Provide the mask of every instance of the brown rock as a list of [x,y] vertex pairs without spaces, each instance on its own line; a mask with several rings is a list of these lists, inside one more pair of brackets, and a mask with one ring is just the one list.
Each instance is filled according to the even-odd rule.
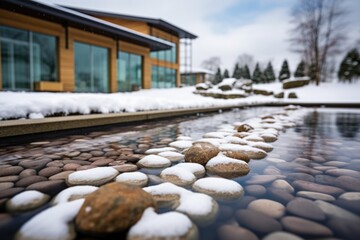
[[90,154],[94,157],[99,157],[104,155],[105,154],[101,151],[91,151]]
[[82,165],[74,163],[69,163],[67,164],[63,167],[64,172],[65,171],[74,171],[79,167]]
[[22,171],[19,175],[20,178],[22,178],[36,175],[36,170],[34,169],[26,169]]
[[335,185],[339,187],[347,190],[350,191],[360,192],[360,180],[353,177],[347,176],[340,176],[335,179]]
[[92,165],[82,165],[84,166],[80,166],[76,168],[76,172],[77,171],[85,170],[95,168],[98,166]]
[[254,128],[247,124],[241,124],[243,125],[236,126],[235,129],[239,132],[247,132],[254,129]]
[[99,166],[106,166],[110,163],[114,161],[113,159],[103,158],[104,159],[100,159],[93,162],[92,165]]
[[96,191],[86,196],[85,201],[80,210],[76,218],[76,225],[78,230],[87,234],[111,234],[126,231],[140,219],[144,210],[149,207],[155,207],[155,203],[151,195],[138,187],[120,183],[111,183],[101,187]]
[[13,187],[14,185],[14,183],[12,182],[4,182],[0,183],[0,191],[8,189]]
[[72,163],[82,165],[90,165],[91,163],[90,161],[80,160],[64,160],[63,162],[64,164],[68,164]]
[[186,150],[184,158],[185,158],[185,162],[192,162],[201,164],[205,166],[208,161],[212,158],[216,156],[220,152],[219,149],[211,144],[207,143],[196,143],[192,146],[187,150]]
[[246,161],[244,162],[249,162],[250,159],[248,155],[242,152],[236,151],[224,151],[223,154],[228,157],[236,159]]
[[10,166],[12,167],[0,168],[0,177],[7,176],[16,175],[20,173],[24,168],[20,166]]
[[331,230],[328,228],[318,223],[300,218],[296,217],[289,216],[287,217],[282,218],[281,222],[285,230],[289,231],[290,232],[304,236],[311,237],[329,237],[333,235]]
[[136,165],[132,164],[122,164],[124,165],[119,165],[113,166],[111,166],[120,172],[120,173],[125,172],[132,172],[137,170],[139,168]]
[[0,177],[0,183],[3,182],[16,182],[19,178],[19,176],[15,176],[15,175],[13,176],[8,176]]
[[67,187],[64,180],[52,180],[48,181],[38,182],[30,185],[25,189],[30,190],[36,190],[49,195],[52,196],[56,195],[56,194]]
[[247,185],[245,188],[245,193],[248,195],[250,195],[258,197],[263,195],[267,192],[265,187],[261,185]]
[[298,190],[311,191],[323,193],[337,196],[345,192],[341,189],[336,187],[318,184],[316,183],[299,180],[293,182],[293,187]]
[[52,180],[63,180],[67,179],[68,175],[74,172],[75,171],[64,171],[50,177],[49,179]]
[[287,204],[288,202],[293,200],[295,197],[290,193],[286,191],[278,189],[270,188],[269,189],[269,193],[273,200],[275,200],[283,204]]
[[64,163],[62,161],[56,160],[51,162],[50,162],[45,166],[50,167],[60,167],[60,168],[64,166]]
[[31,176],[25,177],[16,182],[15,186],[20,187],[26,187],[34,183],[40,182],[43,181],[47,181],[47,179],[46,177],[34,175],[35,176]]
[[54,175],[62,171],[62,169],[58,167],[48,167],[43,169],[39,172],[39,174],[40,176],[49,177]]

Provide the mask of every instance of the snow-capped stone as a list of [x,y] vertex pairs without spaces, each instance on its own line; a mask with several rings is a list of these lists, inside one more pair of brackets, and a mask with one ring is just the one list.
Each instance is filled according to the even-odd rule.
[[148,178],[147,175],[141,172],[128,172],[120,174],[116,177],[115,181],[118,182],[124,183],[137,186],[142,187],[146,186],[148,182]]
[[183,163],[179,163],[175,166],[177,167],[184,168],[191,172],[198,178],[200,178],[204,176],[205,174],[205,169],[203,165],[196,163],[192,163],[187,162]]
[[198,180],[193,184],[193,188],[195,191],[203,193],[211,196],[217,199],[236,199],[241,197],[244,193],[244,191],[241,185],[235,181],[221,178],[213,177],[206,177],[208,178],[203,178]]
[[261,149],[267,152],[271,152],[273,150],[273,146],[270,144],[263,142],[253,142],[249,141],[248,144],[250,146],[256,148]]
[[166,152],[162,152],[158,153],[158,155],[164,157],[168,159],[172,162],[177,162],[183,159],[184,159],[184,155],[180,153],[172,151],[164,151]]
[[144,212],[140,220],[134,225],[130,229],[127,238],[128,240],[151,239],[166,239],[170,240],[181,239],[198,239],[198,232],[196,227],[187,216],[181,213],[177,212],[169,212],[161,214],[156,213],[153,208],[147,208]]
[[221,153],[220,152],[217,156],[209,160],[206,165],[206,170],[207,168],[208,173],[216,175],[227,178],[234,178],[248,174],[250,170],[249,165],[244,161],[239,160],[231,158],[228,157]]
[[77,171],[68,175],[67,180],[67,184],[70,186],[81,185],[85,185],[100,186],[114,179],[119,173],[117,170],[111,167],[96,167],[98,168],[86,169],[88,170]]
[[174,184],[180,186],[186,186],[191,184],[195,182],[196,180],[196,178],[194,174],[188,170],[187,169],[175,166],[172,167],[168,168],[167,168],[162,171],[160,175],[161,178],[166,181]]
[[245,140],[241,138],[233,136],[228,136],[223,139],[228,143],[235,144],[245,145],[248,145],[248,141]]
[[75,186],[65,189],[56,195],[56,197],[52,200],[52,204],[56,205],[57,204],[61,204],[65,203],[78,199],[83,198],[87,195],[97,190],[99,188],[94,186],[89,186],[83,185],[85,186]]
[[145,151],[145,154],[157,154],[161,152],[174,151],[178,151],[175,148],[171,147],[165,147],[161,148],[157,148],[147,149],[149,150]]
[[17,233],[15,238],[20,240],[27,239],[48,240],[46,239],[62,240],[75,239],[76,235],[72,222],[79,211],[85,199],[79,199],[71,202],[53,206],[36,215],[23,225]]
[[6,205],[6,209],[10,212],[17,212],[28,211],[39,207],[46,203],[49,199],[50,197],[47,195],[35,190],[28,190],[30,191],[25,191],[18,194],[13,197],[9,200],[7,201]]
[[277,140],[277,136],[275,134],[269,133],[264,133],[260,134],[260,137],[264,139],[265,142],[275,142]]
[[177,140],[181,140],[190,141],[193,139],[191,137],[185,136],[179,136],[175,139]]
[[192,141],[182,140],[177,140],[179,141],[172,142],[168,145],[170,146],[181,150],[186,149],[192,146]]
[[252,134],[250,135],[243,138],[243,139],[247,141],[254,142],[264,142],[264,139],[258,135],[256,134]]
[[194,145],[185,151],[185,161],[188,162],[199,163],[197,164],[205,165],[210,159],[214,157],[219,153],[219,149],[213,145],[208,143],[195,143]]
[[240,145],[236,144],[221,144],[218,148],[222,151],[230,151],[241,152],[246,154],[252,159],[261,159],[267,156],[267,153],[263,150],[249,146]]
[[141,168],[162,168],[167,167],[171,165],[171,161],[164,157],[163,157],[156,155],[148,155],[146,156],[137,162],[137,166]]
[[211,144],[216,147],[220,146],[220,144],[224,144],[228,142],[224,139],[220,138],[202,138],[200,139],[199,139],[193,142],[193,144],[200,143],[207,143]]
[[225,132],[210,132],[205,134],[204,133],[203,138],[219,138],[221,139],[229,135],[231,135],[231,133]]

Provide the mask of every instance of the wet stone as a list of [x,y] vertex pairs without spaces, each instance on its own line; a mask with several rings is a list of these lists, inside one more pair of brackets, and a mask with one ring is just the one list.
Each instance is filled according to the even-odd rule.
[[304,240],[298,236],[287,232],[283,232],[279,231],[277,232],[271,233],[263,238],[262,240]]
[[335,201],[335,198],[332,196],[327,194],[315,192],[307,191],[298,191],[296,195],[299,197],[302,197],[307,198],[313,200],[321,200],[330,202]]
[[14,187],[16,188],[11,188],[0,191],[0,199],[3,198],[9,198],[23,191],[25,189],[21,187]]
[[291,193],[282,190],[270,188],[268,192],[269,192],[270,195],[274,200],[279,202],[283,204],[287,204],[287,203],[295,198]]
[[336,219],[330,219],[327,223],[328,225],[337,235],[342,236],[343,239],[356,240],[358,240],[360,235],[360,231],[359,224],[356,222],[347,220],[343,220],[339,221]]
[[70,163],[66,164],[63,168],[63,171],[75,171],[78,167],[82,166],[80,164]]
[[0,168],[0,177],[7,176],[16,175],[20,173],[24,168],[20,166],[10,166],[12,167]]
[[120,173],[123,172],[132,172],[137,170],[139,168],[136,165],[132,164],[124,164],[120,165],[112,166],[114,168],[120,172]]
[[60,167],[60,168],[64,166],[64,163],[62,161],[56,160],[51,162],[50,162],[45,166],[50,167]]
[[53,160],[49,159],[43,159],[41,160],[23,160],[18,164],[21,166],[28,169],[34,169],[38,171],[43,168],[50,162]]
[[16,182],[19,178],[19,176],[12,175],[14,176],[8,176],[0,177],[0,183],[3,182]]
[[247,228],[263,236],[272,232],[282,230],[282,226],[281,225],[278,221],[271,217],[265,214],[256,211],[250,210],[238,210],[235,215],[235,217],[240,226],[246,227]]
[[260,185],[247,185],[245,188],[245,193],[248,195],[250,195],[258,197],[263,195],[266,194],[266,188],[264,186]]
[[360,216],[360,200],[347,200],[339,199],[335,201],[334,204],[344,209],[356,214]]
[[289,202],[286,207],[286,210],[290,213],[297,216],[304,218],[311,219],[309,220],[321,221],[325,220],[325,215],[323,211],[312,201],[307,199],[299,198],[295,198],[295,199]]
[[22,178],[36,175],[36,173],[37,173],[35,169],[26,169],[22,171],[19,175],[20,178]]
[[271,175],[258,175],[251,177],[247,182],[247,184],[264,184],[272,182],[278,178],[277,176]]
[[99,166],[105,166],[114,161],[115,160],[105,158],[104,159],[100,159],[93,162],[92,165]]
[[233,225],[222,225],[218,230],[218,236],[220,240],[235,240],[239,239],[254,240],[258,240],[258,237],[252,232],[245,228]]
[[47,194],[51,196],[53,196],[60,192],[62,190],[66,188],[66,185],[64,180],[52,180],[48,181],[38,182],[30,185],[25,189],[28,190],[36,190],[45,194]]
[[316,175],[315,178],[315,182],[321,184],[330,185],[334,186],[335,184],[336,177],[331,176],[327,175]]
[[346,190],[351,191],[360,192],[360,180],[353,177],[347,176],[340,176],[335,179],[335,185]]
[[12,182],[4,182],[0,183],[0,191],[8,189],[13,187],[14,185],[14,183]]
[[360,172],[348,169],[333,169],[326,171],[326,175],[327,174],[335,176],[348,176],[356,178],[360,178]]
[[309,182],[314,182],[315,180],[315,179],[312,175],[305,173],[288,173],[286,179],[289,181],[301,180]]
[[61,172],[57,174],[50,177],[49,180],[62,180],[67,179],[68,175],[74,172],[75,171],[65,171]]
[[311,191],[323,193],[328,194],[335,196],[339,195],[345,192],[341,189],[336,187],[319,184],[311,182],[301,181],[303,180],[296,180],[298,181],[294,181],[293,184],[294,188],[300,190]]
[[301,218],[289,216],[288,217],[284,217],[281,221],[282,224],[285,230],[302,236],[309,237],[329,237],[333,235],[332,231],[328,228],[323,225],[320,224],[313,221],[307,220]]
[[58,167],[49,167],[45,168],[39,171],[39,175],[41,176],[48,177],[52,176],[62,171],[62,169]]
[[18,181],[15,184],[16,187],[26,187],[34,183],[40,182],[43,181],[47,181],[47,178],[42,176],[32,175],[34,176],[30,176],[22,178]]
[[274,218],[281,218],[285,213],[285,206],[275,201],[267,199],[259,199],[254,201],[253,201],[248,205],[248,209],[260,212]]
[[77,170],[75,171],[80,171],[90,169],[95,168],[98,166],[90,165],[81,165],[75,169]]
[[277,189],[282,190],[287,192],[292,193],[294,192],[294,188],[286,181],[281,179],[279,179],[272,182],[271,187]]
[[105,154],[101,151],[91,151],[90,154],[94,157],[99,157],[104,155]]
[[345,219],[350,220],[356,222],[360,225],[360,217],[351,212],[348,211],[331,203],[319,200],[316,200],[315,202],[319,208],[323,211],[328,218],[333,218],[339,220],[339,221]]
[[236,205],[238,209],[243,209],[247,208],[250,203],[255,200],[256,200],[256,198],[252,196],[244,196],[238,200],[236,204]]

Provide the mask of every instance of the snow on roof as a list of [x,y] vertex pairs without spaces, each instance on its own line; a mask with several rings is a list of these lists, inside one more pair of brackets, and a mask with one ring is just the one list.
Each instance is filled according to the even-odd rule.
[[63,12],[77,16],[77,17],[85,19],[102,24],[108,26],[117,30],[123,31],[131,34],[139,36],[146,39],[164,44],[169,46],[169,48],[172,46],[168,41],[161,39],[132,30],[122,26],[94,17],[88,15],[80,12],[51,3],[43,1],[37,0],[30,0],[33,2],[53,8]]
[[183,74],[189,74],[202,73],[214,75],[216,73],[212,71],[204,68],[196,67],[192,67],[189,69],[184,69],[182,66],[180,69],[180,73]]

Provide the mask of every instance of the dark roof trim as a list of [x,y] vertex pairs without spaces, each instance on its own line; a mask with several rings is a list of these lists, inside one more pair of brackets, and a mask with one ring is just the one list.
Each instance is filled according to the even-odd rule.
[[174,34],[180,38],[196,39],[198,37],[197,36],[176,26],[165,21],[161,19],[150,18],[135,16],[128,15],[122,14],[105,12],[92,10],[73,7],[63,6],[64,7],[87,14],[91,15],[100,16],[111,17],[121,19],[138,21],[145,22],[152,26],[156,27],[163,30]]
[[165,41],[131,30],[127,28],[98,19],[79,12],[56,5],[34,1],[22,0],[0,0],[0,7],[8,10],[28,15],[50,21],[92,32],[114,38],[127,41],[148,47],[153,51],[170,49],[171,45]]

